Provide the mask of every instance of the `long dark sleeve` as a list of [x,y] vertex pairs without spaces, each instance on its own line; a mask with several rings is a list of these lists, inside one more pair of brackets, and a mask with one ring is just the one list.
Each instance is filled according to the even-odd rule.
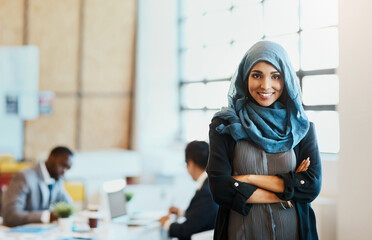
[[210,153],[209,162],[207,167],[207,171],[210,183],[210,186],[213,198],[221,207],[235,210],[237,212],[243,215],[248,215],[251,205],[246,203],[246,202],[257,188],[256,186],[235,180],[232,176],[232,167],[231,165],[235,143],[231,136],[227,135],[221,135],[216,131],[216,127],[223,123],[222,119],[215,118],[210,125],[209,137],[210,143]]
[[311,162],[309,167],[307,171],[303,172],[296,173],[293,171],[283,174],[276,175],[284,179],[284,184],[285,188],[283,193],[278,193],[277,196],[284,200],[293,200],[299,202],[304,202],[304,203],[313,201],[317,197],[320,192],[321,186],[321,161],[320,154],[318,148],[317,141],[314,124],[310,122],[310,127],[307,134],[301,142],[294,149],[296,154],[297,160],[297,168],[303,160],[309,157]]

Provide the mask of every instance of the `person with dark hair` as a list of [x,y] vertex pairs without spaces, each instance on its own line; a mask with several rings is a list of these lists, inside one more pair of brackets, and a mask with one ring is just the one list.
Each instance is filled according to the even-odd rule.
[[66,147],[58,146],[52,150],[46,162],[42,162],[31,168],[19,172],[15,174],[10,182],[4,195],[2,204],[3,208],[3,224],[10,227],[31,223],[47,223],[56,220],[57,216],[49,210],[51,205],[60,202],[64,202],[73,203],[70,197],[63,187],[63,182],[62,178],[65,172],[71,168],[73,152]]
[[303,108],[300,88],[296,74],[290,62],[289,57],[284,48],[275,42],[267,41],[260,41],[252,46],[244,56],[231,80],[228,96],[228,105],[215,114],[210,125],[209,139],[210,143],[210,156],[207,169],[212,194],[219,207],[214,234],[214,240],[237,239],[253,240],[258,239],[307,240],[318,239],[315,216],[310,204],[319,194],[321,187],[321,164],[314,124],[309,121]]
[[[217,205],[213,200],[210,191],[207,173],[205,171],[208,162],[209,152],[209,144],[203,141],[192,141],[187,146],[185,150],[185,160],[187,164],[187,170],[193,180],[197,182],[198,188],[189,205],[185,212],[182,211],[178,208],[173,206],[169,208],[169,213],[168,215],[158,219],[161,224],[168,232],[170,237],[175,237],[181,240],[186,240],[191,239],[191,235],[197,233],[213,229],[217,212]],[[169,214],[176,214],[177,217],[183,216],[187,219],[183,223],[171,222]]]
[[205,170],[208,162],[209,152],[209,144],[203,141],[192,141],[186,146],[185,153],[185,160],[187,164],[191,159],[200,169]]

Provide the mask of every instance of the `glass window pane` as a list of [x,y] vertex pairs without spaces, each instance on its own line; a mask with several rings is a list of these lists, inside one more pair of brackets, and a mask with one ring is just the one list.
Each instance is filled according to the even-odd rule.
[[[207,79],[212,79],[211,76],[214,75],[218,75],[217,79],[223,78],[227,78],[230,79],[231,77],[237,69],[240,62],[247,51],[256,41],[249,42],[247,41],[244,41],[240,42],[236,42],[230,47],[228,51],[225,55],[216,56],[216,57],[221,58],[221,56],[223,56],[223,59],[219,60],[215,59],[210,61],[220,61],[220,66],[221,69],[212,68],[212,67],[207,68],[209,69],[207,73],[208,76]],[[213,51],[217,51],[218,50],[213,50],[213,48],[210,49],[211,53],[209,56],[211,59],[214,56]]]
[[336,26],[331,28],[327,28],[316,30],[303,31],[301,35],[302,44],[301,45],[302,54],[301,57],[301,68],[304,70],[310,70],[332,68],[337,68],[339,55],[338,54],[338,32]]
[[201,80],[204,78],[204,66],[203,68],[204,60],[204,49],[198,49],[191,49],[183,51],[180,55],[181,66],[180,69],[181,77],[182,81],[186,81]]
[[205,83],[191,83],[190,84],[186,84],[182,86],[181,91],[181,102],[183,107],[190,108],[202,108],[206,106],[208,96],[206,93]]
[[265,0],[264,3],[265,32],[265,35],[269,36],[282,34],[287,33],[293,33],[298,31],[299,29],[298,4],[298,0],[285,0],[281,1],[275,0]]
[[207,45],[219,43],[230,43],[232,39],[231,36],[232,36],[231,31],[231,15],[230,11],[222,11],[224,12],[219,12],[207,13],[204,17],[205,24],[204,33],[204,43]]
[[232,0],[233,5],[234,7],[239,6],[244,6],[251,5],[253,3],[261,3],[261,0]]
[[263,28],[264,23],[263,20],[263,11],[261,3],[253,2],[247,2],[251,4],[247,5],[248,6],[234,8],[232,12],[232,25],[231,23],[232,34],[234,41],[239,40],[257,41],[262,38],[264,33]]
[[204,27],[203,17],[194,17],[192,18],[187,18],[182,21],[179,26],[181,29],[181,37],[180,41],[181,45],[181,48],[196,47],[202,47],[203,45],[203,25]]
[[231,0],[204,0],[205,2],[205,8],[207,12],[219,10],[228,10],[232,5]]
[[338,0],[301,0],[301,28],[303,29],[316,28],[337,25],[338,23]]
[[230,45],[222,45],[224,46],[207,47],[205,50],[205,75],[206,79],[215,79],[230,78],[233,73],[231,69],[232,69],[231,62],[233,55],[233,53]]
[[299,57],[299,36],[296,32],[296,34],[282,35],[284,36],[267,38],[267,40],[271,40],[280,44],[285,48],[290,58],[293,67],[297,72],[299,69],[300,62]]
[[232,46],[232,61],[231,65],[233,66],[232,70],[232,74],[238,67],[238,65],[244,56],[245,54],[251,46],[256,43],[259,39],[255,39],[257,40],[247,41],[239,41],[235,42]]
[[186,17],[198,15],[201,16],[205,11],[205,5],[204,0],[181,0],[183,1],[178,1],[180,5],[181,15],[181,17]]
[[209,126],[211,119],[211,114],[208,112],[200,110],[201,111],[197,110],[187,111],[187,110],[182,112],[182,127],[181,125],[182,133],[182,139],[183,139],[187,142],[194,141],[192,140],[208,141]]
[[314,122],[316,129],[317,136],[318,140],[319,151],[329,153],[338,153],[340,148],[339,143],[340,139],[339,132],[339,116],[338,112],[334,111],[306,111],[307,115],[310,121]]
[[339,102],[339,80],[337,75],[319,75],[315,76],[305,76],[302,81],[303,103],[308,106],[315,105],[337,105]]
[[225,81],[221,82],[215,82],[207,83],[206,87],[207,91],[205,95],[207,96],[207,107],[210,108],[214,108],[219,109],[224,106],[227,106],[227,94],[229,89],[230,81]]

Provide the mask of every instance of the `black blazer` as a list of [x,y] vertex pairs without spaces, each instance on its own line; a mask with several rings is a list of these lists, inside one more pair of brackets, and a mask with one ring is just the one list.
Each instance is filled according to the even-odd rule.
[[[251,205],[245,202],[253,193],[257,188],[256,186],[235,180],[232,176],[232,162],[234,158],[235,142],[231,136],[227,134],[219,134],[216,129],[221,123],[228,124],[228,122],[215,117],[210,126],[209,138],[210,140],[210,153],[207,171],[210,182],[211,191],[214,199],[219,205],[219,209],[216,221],[214,236],[214,240],[223,240],[227,239],[230,208],[244,216],[248,215]],[[275,194],[281,199],[286,200],[292,200],[297,210],[299,222],[300,240],[318,240],[316,225],[315,216],[310,204],[319,194],[321,187],[321,161],[316,138],[315,128],[314,124],[310,122],[310,127],[306,135],[294,149],[297,161],[296,169],[300,165],[301,161],[310,156],[311,163],[308,170],[305,172],[296,173],[293,171],[283,174],[276,175],[283,178],[285,187],[284,192]]]
[[218,208],[217,204],[213,201],[209,186],[209,182],[207,178],[203,184],[200,190],[197,190],[188,207],[185,213],[186,222],[180,223],[173,223],[170,225],[169,234],[170,237],[176,237],[182,240],[189,240],[192,234],[213,229]]

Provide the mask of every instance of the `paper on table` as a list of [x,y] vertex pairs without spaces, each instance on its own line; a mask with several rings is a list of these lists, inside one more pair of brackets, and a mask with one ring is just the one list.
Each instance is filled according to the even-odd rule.
[[38,233],[52,230],[56,228],[56,226],[20,226],[12,228],[7,232],[20,233]]

